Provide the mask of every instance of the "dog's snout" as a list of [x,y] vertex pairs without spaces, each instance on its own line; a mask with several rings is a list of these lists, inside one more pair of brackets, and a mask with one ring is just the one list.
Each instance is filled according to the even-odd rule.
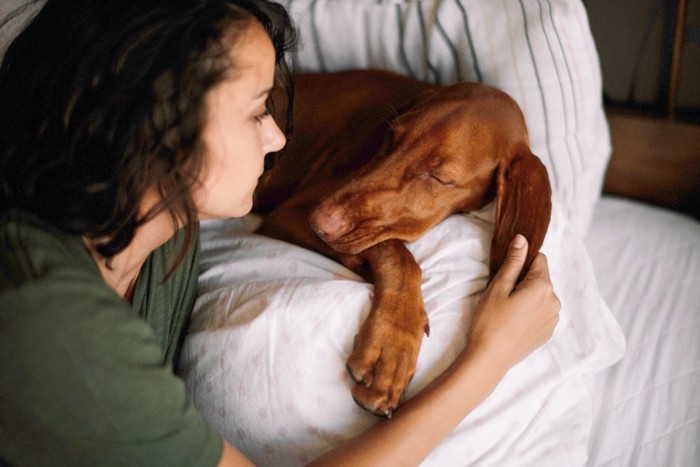
[[321,239],[326,240],[336,238],[342,235],[348,228],[348,224],[345,218],[343,207],[328,205],[322,203],[313,210],[309,216],[309,223],[313,229]]

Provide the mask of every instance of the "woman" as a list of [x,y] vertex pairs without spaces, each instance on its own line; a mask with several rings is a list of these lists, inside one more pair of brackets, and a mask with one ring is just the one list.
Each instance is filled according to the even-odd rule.
[[[235,448],[212,431],[196,413],[173,369],[194,297],[197,275],[197,220],[243,215],[251,209],[253,192],[267,154],[282,149],[286,139],[265,108],[273,86],[286,81],[286,52],[295,41],[288,15],[279,5],[262,0],[50,0],[10,48],[0,69],[0,265],[0,460],[10,464],[250,465]],[[558,318],[559,303],[552,292],[545,258],[539,254],[524,282],[514,286],[528,248],[522,236],[515,237],[508,261],[491,284],[474,315],[466,350],[438,380],[383,422],[315,462],[328,465],[415,464],[425,457],[463,418],[491,392],[509,369],[550,337]]]

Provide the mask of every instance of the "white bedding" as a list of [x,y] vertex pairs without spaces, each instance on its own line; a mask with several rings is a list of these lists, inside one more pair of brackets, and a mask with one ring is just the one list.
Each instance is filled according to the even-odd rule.
[[628,345],[626,356],[617,364],[596,376],[592,382],[595,405],[594,422],[590,443],[590,465],[614,467],[630,466],[698,467],[700,459],[700,222],[676,213],[623,199],[603,198],[596,207],[592,225],[585,242],[593,262],[601,293],[625,331]]
[[[332,260],[289,244],[246,233],[254,219],[243,220],[211,221],[202,226],[202,270],[199,296],[181,360],[181,370],[197,407],[208,421],[228,439],[259,465],[292,465],[305,462],[376,422],[377,418],[357,408],[350,395],[351,383],[344,367],[354,336],[369,309],[372,287]],[[621,357],[625,342],[615,320],[601,299],[584,246],[556,206],[543,250],[548,257],[555,290],[562,302],[561,321],[551,341],[509,372],[496,391],[453,432],[423,465],[525,465],[540,466],[585,465],[588,439],[593,414],[591,394],[585,381]],[[486,283],[488,249],[493,226],[491,206],[476,214],[452,216],[409,247],[424,270],[423,292],[431,322],[431,337],[424,340],[415,377],[406,396],[410,397],[445,368],[464,345],[470,312]]]

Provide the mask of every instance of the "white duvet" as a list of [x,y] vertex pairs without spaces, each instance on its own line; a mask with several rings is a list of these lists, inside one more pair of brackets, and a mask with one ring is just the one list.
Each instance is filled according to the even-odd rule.
[[[259,465],[301,465],[380,420],[357,407],[350,395],[351,381],[344,368],[355,335],[370,308],[372,286],[332,260],[293,245],[249,233],[258,219],[251,216],[243,219],[205,222],[202,226],[202,269],[191,329],[184,346],[180,370],[199,410],[216,430]],[[549,231],[542,250],[547,255],[555,290],[562,303],[559,326],[548,343],[510,371],[489,398],[473,412],[425,461],[423,465],[570,466],[586,464],[588,439],[592,421],[592,400],[585,379],[616,362],[624,353],[624,338],[614,318],[600,297],[585,248],[555,204]],[[431,328],[430,338],[424,338],[415,375],[406,396],[410,398],[447,367],[464,345],[471,312],[486,284],[488,251],[493,227],[492,205],[479,212],[452,216],[408,246],[423,269],[423,292]]]

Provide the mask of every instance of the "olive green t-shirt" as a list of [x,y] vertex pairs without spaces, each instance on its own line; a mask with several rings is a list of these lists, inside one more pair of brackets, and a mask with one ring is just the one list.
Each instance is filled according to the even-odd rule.
[[220,458],[222,447],[221,439],[196,412],[182,382],[173,372],[173,366],[194,300],[196,290],[198,251],[196,244],[191,247],[184,262],[168,280],[163,282],[165,274],[180,250],[175,242],[182,240],[180,234],[154,252],[143,266],[138,278],[132,305],[120,298],[104,281],[98,268],[80,237],[61,233],[25,212],[11,210],[0,213],[0,464],[21,465],[99,465],[198,466],[215,465]]

